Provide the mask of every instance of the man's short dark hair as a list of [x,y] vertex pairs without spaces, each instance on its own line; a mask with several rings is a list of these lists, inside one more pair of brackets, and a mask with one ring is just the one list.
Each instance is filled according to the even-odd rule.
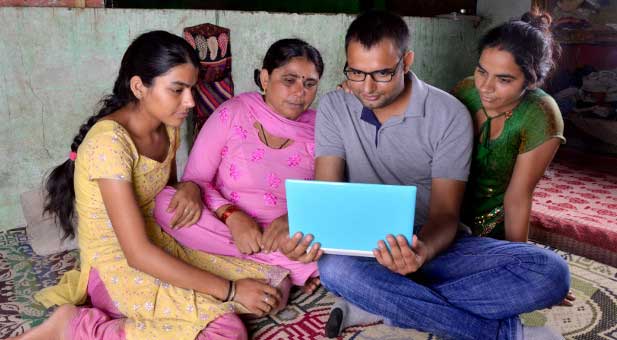
[[360,42],[364,48],[369,49],[385,39],[391,39],[403,54],[406,50],[409,42],[409,30],[407,25],[400,16],[387,11],[377,10],[370,10],[359,15],[350,25],[347,31],[345,39],[345,49],[346,51],[350,42],[355,41]]

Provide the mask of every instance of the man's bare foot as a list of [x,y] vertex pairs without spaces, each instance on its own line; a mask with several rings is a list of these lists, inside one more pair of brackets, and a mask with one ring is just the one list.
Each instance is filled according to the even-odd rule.
[[63,305],[57,308],[49,318],[40,325],[16,337],[8,338],[12,340],[34,340],[38,339],[61,340],[68,338],[66,332],[69,323],[76,315],[78,311],[78,308],[72,305]]
[[303,287],[301,288],[302,292],[309,295],[313,293],[320,285],[320,278],[318,277],[313,277],[308,279]]
[[574,305],[574,300],[575,302],[576,298],[573,292],[570,290],[567,295],[564,299],[559,305],[560,306],[565,306],[570,307]]

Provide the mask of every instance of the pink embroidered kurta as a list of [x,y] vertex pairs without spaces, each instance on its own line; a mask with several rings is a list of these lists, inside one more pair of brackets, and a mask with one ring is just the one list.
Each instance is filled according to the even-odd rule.
[[[233,204],[252,217],[265,229],[275,219],[287,213],[284,183],[286,179],[312,179],[314,174],[314,129],[315,111],[307,110],[295,121],[286,119],[274,112],[264,102],[258,92],[240,94],[226,102],[216,110],[203,126],[189,156],[182,180],[194,182],[200,186],[207,206],[198,222],[192,226],[174,230],[168,227],[173,214],[165,212],[174,193],[174,188],[166,188],[157,198],[155,213],[157,220],[164,229],[185,246],[217,254],[234,256],[283,267],[290,270],[292,282],[296,285],[303,285],[309,277],[318,276],[316,263],[304,264],[290,260],[280,252],[245,255],[238,251],[227,226],[214,215],[213,211],[226,204]],[[271,134],[291,139],[283,149],[273,149],[263,143],[258,136],[258,122]]]

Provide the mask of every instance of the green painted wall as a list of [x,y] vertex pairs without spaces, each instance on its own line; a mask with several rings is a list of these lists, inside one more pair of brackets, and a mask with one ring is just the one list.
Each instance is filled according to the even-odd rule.
[[[93,112],[96,102],[111,89],[123,51],[132,39],[142,32],[160,28],[180,35],[183,27],[209,22],[230,28],[233,63],[233,75],[237,92],[253,90],[252,70],[258,67],[268,46],[278,39],[291,36],[301,38],[316,46],[322,53],[326,67],[319,94],[332,89],[342,80],[342,68],[345,59],[343,42],[345,29],[354,17],[347,15],[307,15],[220,11],[184,10],[21,8],[0,7],[0,126],[0,231],[25,224],[19,202],[19,194],[40,185],[45,172],[68,157],[70,142],[79,125]],[[451,88],[458,80],[471,73],[476,57],[474,48],[478,32],[469,21],[451,21],[446,19],[406,18],[412,32],[410,46],[416,53],[414,71],[428,82],[446,89]],[[188,151],[182,148],[178,156],[181,169]]]

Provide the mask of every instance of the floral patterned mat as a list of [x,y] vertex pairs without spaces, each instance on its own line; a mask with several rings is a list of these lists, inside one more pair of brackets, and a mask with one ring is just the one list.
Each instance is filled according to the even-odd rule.
[[[46,286],[54,284],[64,272],[74,267],[78,256],[76,251],[66,252],[45,257],[35,256],[28,242],[24,227],[0,233],[0,338],[17,335],[42,322],[50,312],[33,300],[33,293]],[[572,276],[572,287],[577,297],[574,307],[557,307],[523,315],[524,323],[528,325],[547,325],[560,332],[569,340],[617,340],[617,269],[582,257],[559,251],[557,252],[569,262]],[[246,321],[253,339],[324,339],[323,327],[333,300],[332,296],[322,288],[309,296],[296,291],[292,293],[290,305],[276,316]],[[406,339],[419,340],[437,339],[434,336],[412,330],[402,330],[379,324],[345,329],[340,339],[378,339],[401,340]]]

